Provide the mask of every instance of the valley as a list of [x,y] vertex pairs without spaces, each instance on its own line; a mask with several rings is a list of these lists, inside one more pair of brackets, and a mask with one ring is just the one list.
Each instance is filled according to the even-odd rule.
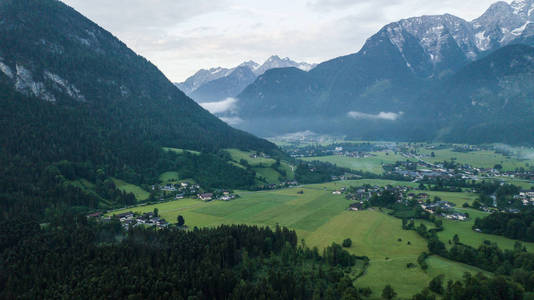
[[[456,1],[430,2],[420,7],[421,16],[404,15],[413,12],[405,0],[379,4],[350,1],[259,2],[235,1],[142,1],[134,4],[69,0],[0,0],[0,299],[298,299],[529,300],[534,296],[534,0],[498,1],[471,21],[442,12]],[[377,12],[391,23],[376,27]],[[388,20],[392,6],[398,18]],[[282,58],[272,53],[282,53],[296,59]],[[110,28],[105,29],[83,14]]]
[[[184,217],[187,228],[215,228],[221,225],[243,224],[274,227],[283,226],[296,231],[302,243],[309,247],[318,247],[320,252],[333,242],[340,244],[349,237],[353,243],[348,252],[361,256],[367,256],[370,260],[366,271],[355,283],[361,287],[370,287],[373,292],[372,300],[382,291],[384,279],[391,284],[400,297],[409,297],[419,291],[435,277],[441,274],[445,275],[445,280],[460,280],[465,272],[475,274],[480,272],[493,277],[492,272],[436,255],[432,255],[426,259],[427,267],[423,270],[418,263],[418,259],[424,252],[428,253],[426,241],[415,231],[403,230],[402,217],[397,217],[392,209],[371,206],[367,209],[355,211],[349,209],[355,200],[349,197],[351,187],[369,186],[376,187],[406,187],[410,189],[405,195],[424,194],[427,202],[437,198],[450,203],[455,211],[469,215],[468,221],[450,220],[441,216],[442,228],[436,236],[450,249],[455,235],[466,245],[477,248],[487,241],[495,243],[503,250],[513,250],[518,241],[501,236],[481,233],[474,230],[475,218],[485,218],[491,213],[469,207],[481,196],[467,188],[462,188],[460,192],[420,190],[422,180],[360,179],[335,181],[328,183],[308,184],[273,190],[255,192],[239,190],[234,191],[238,198],[227,201],[218,200],[204,201],[195,197],[154,204],[147,204],[108,212],[106,218],[131,211],[140,214],[152,212],[157,208],[160,217],[172,223],[180,216]],[[402,143],[397,145],[371,142],[355,142],[359,145],[365,145],[371,152],[360,151],[360,157],[348,157],[340,153],[330,156],[307,157],[303,160],[320,160],[338,164],[355,171],[362,171],[379,176],[386,176],[388,165],[401,161],[417,162],[422,156],[430,162],[454,161],[459,164],[468,164],[484,169],[496,164],[503,164],[502,172],[509,172],[530,166],[533,161],[506,156],[493,150],[472,149],[468,152],[457,152],[468,145],[426,144],[409,145]],[[272,159],[241,151],[229,150],[234,161],[245,160],[252,165],[268,165],[273,163]],[[332,145],[326,144],[316,147],[315,152],[339,151],[343,143],[338,142]],[[435,229],[434,223],[416,218],[416,226],[421,223]],[[534,243],[521,242],[529,252],[534,252]],[[492,178],[478,179],[502,181],[507,175],[501,174]],[[421,155],[407,158],[409,153],[417,153]],[[310,146],[306,144],[302,148],[305,153]],[[524,181],[534,185],[533,178]],[[387,150],[375,151],[384,146]],[[296,153],[295,149],[287,153]],[[416,267],[407,267],[411,263]],[[430,157],[432,151],[436,156]]]

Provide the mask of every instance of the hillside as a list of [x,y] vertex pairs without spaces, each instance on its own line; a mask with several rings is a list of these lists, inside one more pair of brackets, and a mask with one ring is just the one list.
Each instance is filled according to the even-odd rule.
[[[181,92],[152,64],[132,51],[109,33],[61,2],[53,0],[0,1],[0,101],[1,109],[0,144],[1,158],[0,183],[2,190],[1,205],[13,209],[17,206],[41,208],[56,202],[85,206],[98,206],[99,199],[68,183],[83,177],[96,184],[99,195],[114,203],[129,202],[126,195],[119,194],[109,178],[116,177],[137,184],[154,184],[161,172],[178,164],[176,156],[163,151],[162,147],[189,149],[205,152],[214,163],[208,166],[202,164],[202,172],[223,178],[227,172],[244,179],[241,183],[234,183],[234,187],[247,185],[246,180],[254,182],[254,175],[250,176],[225,162],[220,156],[215,155],[219,149],[234,148],[278,154],[277,146],[241,131],[235,130],[210,114]],[[192,157],[179,160],[181,168],[193,168],[196,164]]]
[[453,141],[469,140],[478,143],[487,142],[501,142],[513,144],[526,144],[532,140],[534,124],[534,47],[522,45],[511,45],[498,50],[484,58],[468,65],[443,84],[420,99],[419,103],[431,114],[420,112],[420,116],[429,117],[438,123],[440,130],[438,139]]

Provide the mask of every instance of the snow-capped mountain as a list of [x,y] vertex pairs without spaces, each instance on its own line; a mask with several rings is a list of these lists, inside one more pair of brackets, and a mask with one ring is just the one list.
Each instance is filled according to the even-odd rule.
[[[207,70],[203,69],[199,71],[182,83],[176,83],[176,86],[188,95],[199,102],[214,101],[218,101],[230,96],[235,96],[241,92],[247,85],[251,83],[259,76],[272,69],[277,68],[295,67],[307,72],[312,69],[317,65],[304,62],[296,62],[288,58],[281,58],[274,54],[261,65],[253,61],[242,62],[239,66],[232,68],[224,68],[218,67]],[[255,77],[251,80],[249,72],[244,71],[243,67],[248,68]],[[221,89],[221,95],[217,95],[217,93],[213,88],[217,87]],[[237,93],[228,96],[228,91],[237,91]],[[197,93],[199,99],[194,98]]]
[[202,69],[200,70],[192,76],[188,78],[185,82],[179,83],[174,84],[185,93],[189,95],[197,89],[202,85],[208,82],[221,78],[225,77],[231,74],[235,69],[235,68],[230,69],[218,67],[216,68],[212,68],[208,70]]
[[468,60],[474,60],[479,52],[474,37],[471,23],[449,14],[443,15],[415,17],[392,23],[386,26],[374,36],[369,39],[362,50],[364,53],[372,50],[376,45],[384,42],[393,44],[405,61],[407,67],[418,75],[426,77],[439,74],[446,70],[454,71]]
[[498,2],[492,5],[483,15],[472,22],[476,42],[478,47],[481,51],[492,50],[506,45],[520,38],[525,34],[534,33],[534,28],[529,24],[534,23],[534,0],[517,0],[509,4],[505,2]]
[[294,67],[300,69],[304,71],[309,71],[316,66],[316,65],[303,62],[299,63],[294,61],[287,57],[285,58],[281,58],[276,55],[274,55],[265,61],[263,65],[259,66],[253,70],[257,77],[258,76],[263,75],[266,71],[277,68],[281,68]]
[[[512,47],[516,44],[534,45],[534,0],[518,0],[511,2],[496,2],[479,18],[469,21],[449,14],[409,18],[386,25],[378,32],[369,38],[359,52],[336,58],[322,63],[309,72],[304,72],[294,69],[277,69],[266,72],[237,96],[237,114],[243,121],[239,128],[260,134],[269,133],[283,133],[288,130],[338,131],[345,135],[355,131],[376,130],[372,134],[380,131],[377,123],[383,113],[388,112],[400,115],[399,119],[407,119],[407,112],[425,105],[413,105],[417,99],[429,99],[422,95],[428,88],[437,87],[474,62],[484,58],[505,46]],[[373,126],[366,127],[365,120],[373,120]],[[392,134],[398,127],[382,131]],[[291,120],[293,127],[289,128],[284,120]],[[415,110],[425,115],[425,111]],[[354,115],[361,116],[351,120]],[[346,114],[354,111],[358,114]]]
[[229,75],[204,83],[190,94],[190,97],[199,103],[208,102],[213,102],[225,99],[230,97],[234,97],[255,80],[256,76],[248,66],[242,65],[234,69]]
[[512,43],[518,42],[523,38],[534,35],[534,0],[519,0],[509,3],[500,1],[494,4],[480,17],[470,22],[449,14],[433,16],[416,17],[403,20],[386,25],[382,30],[368,40],[363,50],[384,41],[388,41],[396,47],[410,69],[419,76],[438,76],[445,71],[455,71],[466,63],[479,58],[481,53],[492,51]]

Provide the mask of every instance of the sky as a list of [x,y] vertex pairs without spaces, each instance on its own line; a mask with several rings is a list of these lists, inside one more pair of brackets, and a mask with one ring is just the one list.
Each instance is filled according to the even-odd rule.
[[173,82],[181,82],[200,69],[220,66],[233,67],[245,61],[252,60],[261,63],[273,54],[299,61],[318,63],[340,56],[357,52],[369,37],[380,30],[386,24],[414,16],[450,13],[469,21],[481,15],[495,0],[267,0],[62,0],[115,35],[135,51],[150,60]]

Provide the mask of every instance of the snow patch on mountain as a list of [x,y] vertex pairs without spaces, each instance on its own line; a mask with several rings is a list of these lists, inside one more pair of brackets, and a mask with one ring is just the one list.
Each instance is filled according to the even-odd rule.
[[481,51],[485,51],[489,49],[491,45],[491,39],[487,36],[485,31],[481,31],[475,34],[475,41],[477,48],[481,50]]
[[189,78],[184,82],[174,84],[185,93],[190,96],[203,85],[208,83],[231,75],[236,71],[243,67],[249,68],[256,77],[263,75],[267,71],[271,69],[278,68],[295,67],[305,71],[309,71],[317,65],[304,62],[296,62],[288,58],[281,58],[276,55],[274,55],[269,58],[261,65],[253,61],[244,62],[233,68],[221,68],[223,67],[212,68],[208,70],[202,69]]
[[66,80],[62,78],[58,75],[45,70],[44,74],[45,78],[49,79],[57,85],[57,89],[58,89],[62,92],[66,93],[68,95],[72,98],[79,101],[86,101],[85,97],[81,94],[80,90],[75,87],[75,86],[71,84]]
[[5,74],[5,75],[11,79],[15,78],[14,77],[14,75],[10,67],[3,62],[2,61],[1,57],[0,59],[0,71]]
[[44,100],[52,102],[56,101],[55,97],[50,93],[46,89],[43,83],[34,80],[31,71],[25,68],[24,66],[17,64],[16,69],[17,74],[16,75],[15,89],[20,92],[28,96],[34,96]]
[[416,17],[402,20],[388,25],[382,30],[393,45],[395,45],[407,63],[407,65],[411,65],[405,54],[406,40],[415,38],[423,49],[429,59],[433,64],[437,64],[443,60],[444,52],[448,48],[450,39],[455,41],[458,46],[465,54],[469,59],[475,59],[478,51],[472,32],[472,27],[470,23],[460,18],[447,14],[444,15]]

